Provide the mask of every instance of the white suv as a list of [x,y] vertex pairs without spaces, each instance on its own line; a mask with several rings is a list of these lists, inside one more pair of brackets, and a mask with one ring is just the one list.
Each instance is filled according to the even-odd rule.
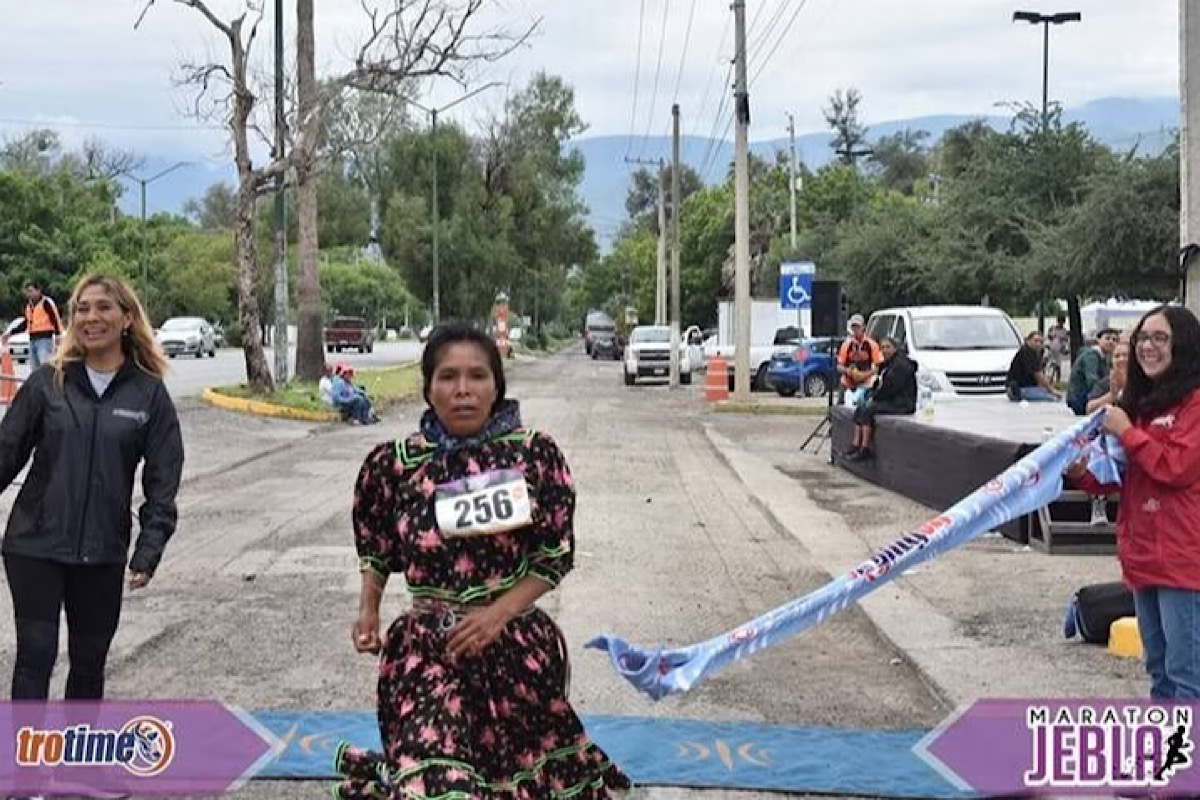
[[967,396],[1004,395],[1006,378],[1012,360],[1022,343],[1017,327],[1004,311],[996,308],[977,306],[925,306],[884,309],[873,313],[867,323],[867,335],[876,341],[889,336],[905,347],[909,357],[918,364],[918,384],[933,391]]

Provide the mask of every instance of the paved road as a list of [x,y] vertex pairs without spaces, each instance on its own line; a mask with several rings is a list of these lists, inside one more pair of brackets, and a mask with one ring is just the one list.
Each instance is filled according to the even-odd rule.
[[[621,385],[620,364],[592,362],[579,351],[515,368],[510,384],[529,425],[555,436],[569,459],[579,490],[576,570],[543,604],[563,625],[573,664],[572,697],[581,712],[889,728],[935,725],[947,711],[918,675],[854,608],[801,638],[727,670],[685,696],[654,704],[620,681],[601,655],[581,647],[596,632],[617,632],[635,641],[684,643],[706,638],[829,580],[795,539],[775,528],[706,440],[700,387],[672,392],[664,387]],[[349,522],[351,490],[361,460],[373,444],[412,431],[420,408],[410,405],[391,409],[380,427],[312,426],[232,416],[189,401],[180,404],[188,447],[187,479],[180,498],[180,529],[150,590],[128,596],[111,663],[109,687],[112,697],[216,697],[248,708],[369,709],[374,702],[375,662],[352,653],[347,634],[356,608],[358,580]],[[327,782],[252,782],[234,796],[251,800],[329,797]],[[755,800],[778,795],[655,788],[646,795],[656,800],[728,797]],[[12,667],[13,636],[6,591],[0,601],[0,681]],[[396,614],[406,602],[398,585],[385,598],[384,615]],[[5,516],[12,491],[0,496],[0,516]],[[60,662],[54,689],[61,691],[65,670]]]
[[[234,384],[245,381],[245,361],[241,349],[226,348],[218,351],[216,358],[179,357],[171,360],[172,369],[167,378],[167,385],[173,397],[180,398],[198,395],[205,388],[210,386]],[[329,354],[328,358],[346,362],[360,369],[386,366],[419,359],[423,345],[415,341],[378,343],[371,354],[360,354],[353,352]],[[28,365],[16,365],[19,378],[28,375]],[[274,350],[267,348],[267,363],[274,369]],[[295,347],[290,352],[292,370],[295,363]]]

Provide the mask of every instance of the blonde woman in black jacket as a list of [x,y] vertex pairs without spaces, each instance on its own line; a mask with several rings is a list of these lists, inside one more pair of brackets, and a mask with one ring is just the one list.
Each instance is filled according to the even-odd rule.
[[[32,464],[11,512],[0,551],[14,607],[17,647],[12,684],[13,700],[46,700],[58,648],[59,617],[65,607],[71,660],[65,697],[90,700],[103,698],[106,658],[119,621],[127,559],[131,589],[146,587],[177,524],[176,497],[183,464],[182,438],[175,410],[162,379],[167,365],[136,295],[121,278],[89,275],[79,282],[70,301],[70,319],[65,338],[53,362],[36,370],[22,387],[0,425],[0,492],[10,485],[32,457]],[[139,511],[139,535],[130,558],[131,510],[135,471],[142,462],[145,501]]]

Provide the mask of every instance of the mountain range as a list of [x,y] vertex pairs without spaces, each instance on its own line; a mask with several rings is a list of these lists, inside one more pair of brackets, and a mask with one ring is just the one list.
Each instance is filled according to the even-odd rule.
[[[597,136],[580,138],[571,143],[586,159],[586,169],[579,191],[602,248],[606,250],[626,216],[624,205],[630,178],[637,166],[626,163],[627,156],[652,161],[671,158],[670,137]],[[1063,111],[1065,122],[1081,122],[1096,139],[1116,149],[1127,150],[1136,146],[1142,151],[1157,152],[1171,141],[1179,124],[1180,108],[1176,97],[1145,97],[1141,98],[1105,98]],[[188,199],[200,196],[213,182],[234,180],[233,167],[215,164],[206,155],[193,157],[196,166],[177,170],[148,188],[147,207],[150,213],[164,211],[179,214]],[[1011,115],[946,114],[880,122],[868,125],[868,141],[908,129],[928,131],[931,144],[947,130],[978,118],[998,130],[1006,130],[1011,123]],[[733,159],[733,142],[686,135],[681,140],[681,158],[709,183],[721,181]],[[831,134],[825,131],[796,136],[797,157],[811,169],[819,168],[832,160]],[[751,151],[768,159],[789,146],[787,137],[753,141]],[[189,156],[176,153],[169,157],[148,159],[143,172],[151,174]],[[121,206],[126,213],[140,213],[140,195],[135,187],[123,196]]]

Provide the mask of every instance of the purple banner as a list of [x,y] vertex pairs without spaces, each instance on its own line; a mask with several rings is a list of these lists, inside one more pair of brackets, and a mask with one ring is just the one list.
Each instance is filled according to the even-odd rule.
[[1200,770],[1196,769],[1195,726],[1200,704],[1160,702],[1150,699],[982,699],[943,723],[914,748],[918,754],[958,788],[985,796],[1038,795],[1069,796],[1200,796]]
[[245,712],[216,701],[130,701],[29,703],[0,703],[0,747],[6,755],[0,761],[0,785],[6,792],[20,794],[87,794],[88,790],[133,796],[214,795],[234,789],[275,757],[281,746],[277,739]]

